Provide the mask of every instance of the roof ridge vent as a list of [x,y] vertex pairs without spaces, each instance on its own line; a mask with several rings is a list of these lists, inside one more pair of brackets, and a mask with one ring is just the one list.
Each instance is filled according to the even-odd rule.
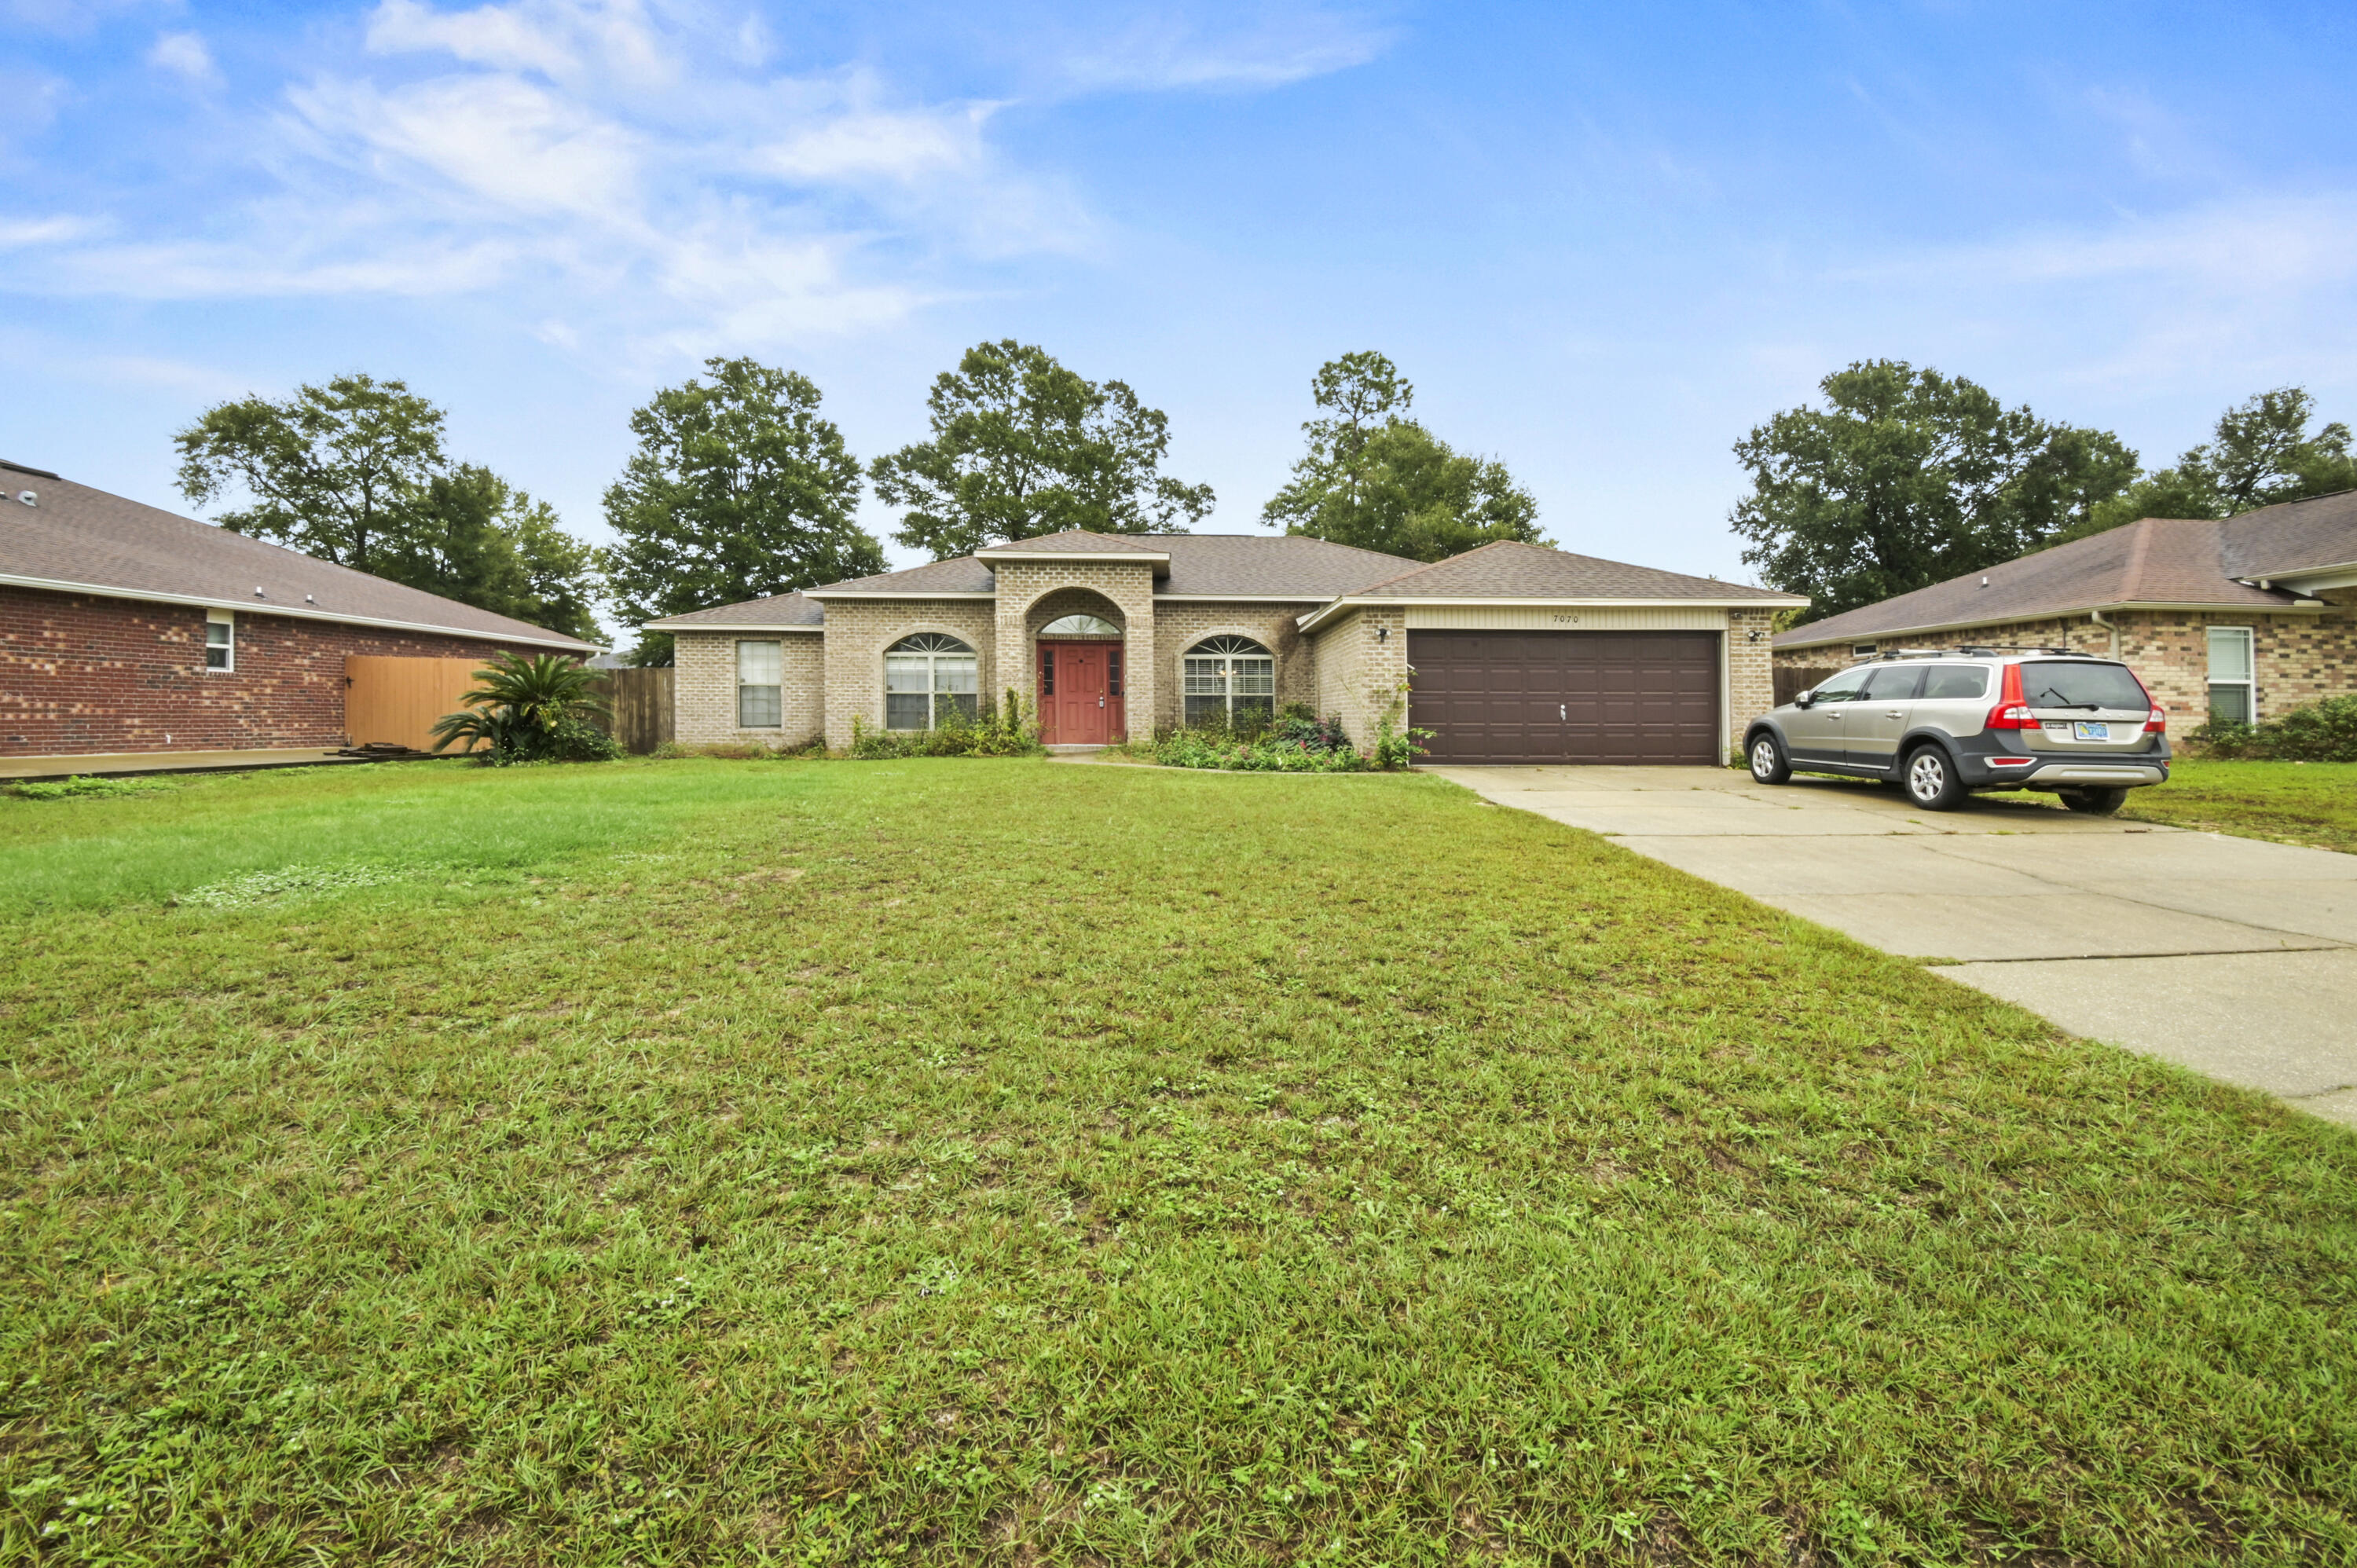
[[61,480],[61,474],[4,459],[0,459],[0,468],[53,480]]

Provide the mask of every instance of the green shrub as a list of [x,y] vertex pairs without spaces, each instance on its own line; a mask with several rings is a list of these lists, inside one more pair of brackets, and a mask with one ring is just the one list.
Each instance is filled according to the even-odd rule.
[[2357,762],[2357,693],[2328,698],[2290,710],[2278,718],[2255,725],[2216,720],[2192,730],[2187,739],[2201,746],[2207,755],[2222,758],[2316,762]]
[[526,657],[504,651],[475,673],[478,685],[462,695],[463,709],[437,720],[432,729],[437,753],[461,743],[489,765],[615,760],[623,754],[619,744],[593,721],[608,710],[593,691],[597,673],[572,660],[550,653]]
[[1039,740],[1020,693],[1009,687],[1002,703],[995,704],[985,697],[976,718],[970,720],[955,711],[932,729],[921,731],[893,731],[870,729],[863,716],[855,715],[850,757],[863,760],[928,757],[1010,757],[1044,755],[1045,748]]
[[1142,749],[1147,757],[1165,766],[1243,771],[1316,772],[1364,771],[1370,765],[1342,736],[1339,723],[1287,716],[1257,735],[1239,734],[1224,725],[1199,725],[1169,732]]

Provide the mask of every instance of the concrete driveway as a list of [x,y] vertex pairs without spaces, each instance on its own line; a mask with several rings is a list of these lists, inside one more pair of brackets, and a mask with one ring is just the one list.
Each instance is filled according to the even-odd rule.
[[2357,1127],[2357,855],[2072,814],[2032,797],[1981,797],[1952,814],[1919,811],[1897,790],[1826,779],[1764,788],[1737,770],[1708,768],[1436,767],[1428,769],[1494,801],[1612,837],[1622,845],[1900,955],[1943,964],[1943,974],[2018,1004],[2069,1029],[2280,1096],[2318,1115]]

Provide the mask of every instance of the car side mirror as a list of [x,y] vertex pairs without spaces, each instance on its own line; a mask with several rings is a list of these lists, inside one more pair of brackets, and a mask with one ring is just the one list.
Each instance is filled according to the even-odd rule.
[[1814,696],[1813,688],[1799,692],[1793,698],[1794,705],[1805,709],[1813,705]]

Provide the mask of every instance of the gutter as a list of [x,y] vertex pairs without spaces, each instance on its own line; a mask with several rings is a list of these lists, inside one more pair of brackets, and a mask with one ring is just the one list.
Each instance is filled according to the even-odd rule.
[[1785,596],[1736,598],[1652,598],[1624,596],[1512,596],[1351,595],[1335,598],[1297,621],[1297,628],[1305,633],[1346,610],[1371,607],[1604,608],[1768,609],[1803,607],[1810,602],[1805,596]]
[[268,600],[225,600],[221,597],[167,593],[0,574],[0,585],[55,592],[82,594],[127,600],[262,614],[338,624],[454,636],[593,654],[604,651],[598,645],[562,638],[524,636],[500,631],[330,612],[314,607],[290,607]]
[[642,624],[641,631],[688,632],[706,632],[824,633],[824,624],[794,623],[789,624],[660,620]]
[[1828,637],[1812,637],[1785,641],[1783,633],[1773,645],[1776,651],[1796,650],[1866,640],[1924,635],[2047,619],[2067,619],[2097,612],[2181,612],[2185,613],[2320,615],[2328,607],[2320,602],[2255,605],[2226,602],[2158,602],[2124,601],[2094,606],[2068,606],[2000,614],[1985,613],[1969,619],[1921,625],[1857,629]]

